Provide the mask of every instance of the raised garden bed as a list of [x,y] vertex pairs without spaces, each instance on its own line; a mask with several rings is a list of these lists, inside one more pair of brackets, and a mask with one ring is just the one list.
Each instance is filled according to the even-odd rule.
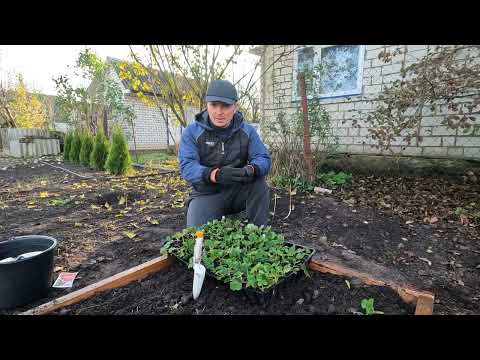
[[210,278],[206,278],[200,298],[195,302],[191,295],[191,286],[193,278],[193,271],[188,271],[183,264],[177,263],[166,269],[145,279],[91,298],[80,303],[56,311],[52,314],[91,315],[101,314],[122,315],[156,315],[160,314],[209,315],[282,315],[286,314],[341,315],[351,315],[365,313],[360,304],[363,299],[373,298],[375,309],[387,314],[414,314],[415,306],[403,302],[394,291],[386,287],[364,286],[355,282],[351,283],[349,289],[344,278],[326,274],[312,273],[310,278],[303,276],[292,278],[278,289],[278,294],[265,304],[257,301],[244,292],[233,292],[223,283]]
[[[276,233],[269,227],[259,227],[252,224],[244,224],[238,220],[224,219],[211,221],[200,228],[205,236],[203,243],[203,252],[201,260],[207,269],[216,289],[225,289],[227,284],[229,291],[240,293],[232,298],[224,294],[216,299],[224,304],[223,298],[231,298],[234,303],[245,297],[254,307],[260,304],[264,308],[273,307],[282,313],[289,312],[288,307],[291,299],[284,303],[285,297],[295,296],[296,287],[300,286],[300,291],[307,299],[307,304],[318,297],[323,288],[320,284],[323,280],[317,276],[313,280],[307,269],[341,275],[349,275],[366,284],[390,286],[407,303],[418,304],[415,314],[431,314],[433,310],[433,294],[420,291],[411,287],[393,282],[383,274],[383,278],[349,268],[343,264],[311,258],[315,251],[306,247],[285,242],[283,236]],[[121,273],[27,312],[24,314],[37,314],[48,313],[95,295],[100,292],[123,286],[133,281],[142,279],[150,274],[166,268],[172,263],[172,255],[179,259],[185,268],[192,269],[193,259],[193,250],[198,229],[191,227],[168,237],[162,248],[164,256]],[[190,291],[182,294],[178,303],[172,305],[175,311],[181,304],[186,305],[191,299],[191,288],[192,280],[190,280]],[[368,314],[375,312],[373,306],[374,298],[360,301]],[[299,297],[295,303],[295,313],[301,308],[306,299]],[[173,267],[178,277],[185,279],[185,274],[177,267]],[[349,307],[351,313],[360,313],[355,308]],[[346,279],[345,284],[351,291],[351,283]],[[312,312],[318,312],[314,306],[308,309]],[[198,298],[194,305],[203,304]],[[330,306],[328,313],[334,312]],[[188,289],[182,284],[181,289]],[[226,306],[232,311],[232,306]],[[335,295],[331,301],[335,301]]]
[[[321,268],[332,272],[349,270],[345,276],[313,273],[312,278],[337,279],[329,284],[332,292],[373,291],[350,300],[359,312],[362,298],[375,298],[375,308],[381,311],[412,314],[416,309],[414,303],[407,304],[392,286],[410,284],[435,294],[434,314],[478,314],[480,249],[478,226],[462,224],[454,213],[456,207],[470,204],[473,197],[480,196],[480,184],[465,184],[462,179],[442,178],[381,178],[373,176],[354,176],[354,186],[335,192],[330,196],[314,194],[298,194],[293,197],[294,210],[289,211],[289,195],[274,188],[271,193],[281,198],[271,202],[272,229],[299,244],[315,248],[314,262],[322,262]],[[28,306],[1,313],[13,315],[79,290],[158,257],[165,238],[184,228],[185,212],[172,195],[186,190],[169,175],[157,175],[118,181],[74,165],[61,165],[79,173],[93,178],[84,180],[51,167],[29,164],[0,172],[0,201],[7,207],[1,211],[0,236],[5,238],[30,234],[51,235],[59,241],[55,262],[56,271],[79,271],[72,290],[53,290],[49,296]],[[118,310],[103,305],[79,313],[121,313],[121,305],[113,295],[137,286],[155,286],[158,304],[169,302],[158,291],[166,285],[155,280],[170,276],[184,279],[185,293],[191,293],[191,272],[181,265],[182,273],[171,267],[152,273],[142,280],[84,299],[80,303],[56,310],[68,310],[105,299],[118,305]],[[393,271],[372,286],[363,287],[351,272],[364,278],[384,274]],[[209,296],[210,283],[220,285],[212,279],[206,279],[201,297]],[[406,307],[407,312],[397,311],[392,306],[398,301]],[[140,304],[135,314],[152,313]],[[236,298],[239,294],[222,285],[227,293]],[[52,205],[57,198],[65,201],[65,205]],[[299,293],[295,303],[302,298],[308,303],[304,294]],[[122,196],[128,199],[127,204],[118,204]],[[238,309],[231,313],[246,313],[247,309]],[[126,236],[125,231],[136,234],[133,238]],[[138,300],[132,291],[132,305]],[[323,306],[317,313],[329,313]],[[212,307],[208,307],[201,313],[208,314]],[[178,308],[162,313],[177,313]],[[48,197],[42,198],[41,192],[48,192]],[[161,183],[169,184],[160,190]],[[347,286],[345,280],[349,280],[351,288]]]

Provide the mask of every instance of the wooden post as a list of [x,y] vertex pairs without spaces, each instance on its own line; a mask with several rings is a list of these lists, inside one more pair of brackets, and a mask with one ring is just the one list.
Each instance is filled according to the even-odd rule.
[[434,298],[432,297],[431,297],[422,296],[418,297],[416,306],[415,315],[432,315],[433,313]]
[[305,82],[305,77],[304,73],[300,72],[297,76],[298,81],[300,86],[300,90],[302,101],[303,118],[304,134],[303,138],[304,142],[304,157],[307,169],[309,181],[314,182],[314,175],[312,155],[311,150],[310,127],[310,123],[308,115],[308,107]]

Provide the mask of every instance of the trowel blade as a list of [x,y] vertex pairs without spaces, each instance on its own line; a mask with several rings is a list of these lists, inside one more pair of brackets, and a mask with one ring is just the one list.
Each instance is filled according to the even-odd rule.
[[199,297],[203,284],[205,276],[206,269],[205,268],[202,264],[194,264],[194,275],[192,293],[194,300],[195,300]]

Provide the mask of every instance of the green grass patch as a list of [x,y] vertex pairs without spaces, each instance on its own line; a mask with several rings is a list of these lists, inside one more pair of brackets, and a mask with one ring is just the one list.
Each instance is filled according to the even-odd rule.
[[[137,163],[144,165],[155,166],[160,166],[163,161],[170,160],[176,160],[176,156],[169,154],[165,151],[157,150],[159,151],[153,151],[137,152],[136,155],[134,150],[130,152],[132,160]],[[138,160],[136,159],[138,155]]]

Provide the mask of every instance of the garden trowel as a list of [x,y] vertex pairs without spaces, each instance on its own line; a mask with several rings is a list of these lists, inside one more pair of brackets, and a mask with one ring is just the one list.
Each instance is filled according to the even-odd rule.
[[201,263],[202,254],[203,246],[203,239],[204,235],[203,231],[196,231],[196,240],[194,248],[193,264],[194,272],[193,284],[193,288],[192,292],[194,300],[196,300],[200,294],[205,276],[206,269]]

